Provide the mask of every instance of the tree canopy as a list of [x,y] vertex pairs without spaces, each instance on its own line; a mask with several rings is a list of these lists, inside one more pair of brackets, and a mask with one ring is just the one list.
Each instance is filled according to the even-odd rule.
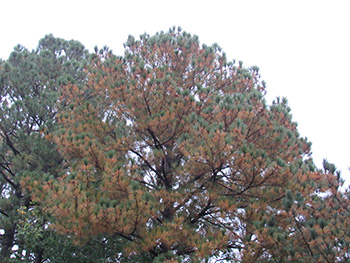
[[[3,233],[1,237],[1,255],[4,260],[16,255],[17,261],[42,262],[62,262],[62,257],[77,262],[206,262],[210,260],[227,260],[231,262],[347,262],[350,256],[349,251],[350,234],[349,191],[340,191],[343,181],[335,166],[325,161],[323,170],[314,166],[310,149],[311,143],[299,135],[286,99],[277,98],[270,106],[265,100],[266,88],[260,77],[258,67],[245,68],[242,62],[229,61],[217,43],[210,46],[200,44],[197,36],[173,28],[152,36],[143,33],[138,40],[130,36],[125,44],[124,56],[116,56],[106,47],[89,54],[79,42],[57,39],[50,35],[41,40],[36,51],[30,52],[19,46],[1,66],[1,160],[0,169],[2,193],[0,222]],[[11,249],[15,244],[18,248],[15,254]]]

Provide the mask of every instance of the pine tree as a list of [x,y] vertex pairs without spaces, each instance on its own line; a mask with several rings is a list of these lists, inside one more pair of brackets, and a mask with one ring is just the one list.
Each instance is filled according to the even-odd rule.
[[[2,62],[0,70],[1,81],[0,86],[0,168],[1,199],[0,204],[0,228],[3,232],[1,236],[1,261],[5,262],[13,253],[12,248],[16,245],[18,255],[26,246],[26,240],[20,240],[18,233],[21,220],[24,220],[24,214],[30,215],[35,204],[31,200],[31,194],[26,191],[24,182],[28,180],[44,180],[51,177],[58,178],[62,170],[62,157],[51,142],[43,138],[42,131],[50,131],[56,128],[57,101],[60,93],[60,87],[69,83],[82,84],[86,75],[83,71],[88,55],[87,50],[78,41],[67,41],[48,35],[40,41],[37,50],[30,51],[20,45],[16,46],[8,60]],[[42,261],[44,247],[37,244],[32,246],[34,250],[29,252],[27,246],[27,256],[33,254],[37,263]],[[40,226],[36,223],[42,231],[45,227],[44,220]]]
[[[88,69],[87,84],[82,86],[71,84],[64,87],[60,100],[66,106],[60,107],[57,118],[60,128],[46,135],[47,139],[56,144],[68,167],[64,176],[59,180],[53,179],[42,186],[43,191],[36,191],[36,200],[44,200],[46,211],[55,216],[54,228],[59,232],[75,236],[77,241],[84,243],[92,236],[103,234],[121,238],[121,249],[115,252],[125,260],[164,262],[200,261],[212,257],[218,257],[235,262],[343,262],[348,256],[347,231],[341,228],[348,225],[348,197],[338,191],[333,171],[325,173],[315,167],[310,156],[310,143],[299,135],[296,124],[292,120],[287,100],[277,98],[271,106],[264,101],[265,84],[261,81],[257,67],[245,68],[242,63],[229,62],[218,45],[200,46],[198,38],[180,30],[171,29],[152,36],[145,34],[138,40],[130,36],[125,44],[125,53],[123,57],[114,56],[108,49],[97,51],[93,62]],[[338,222],[331,230],[330,223],[333,219]],[[326,208],[338,202],[336,210]],[[341,211],[339,218],[332,212]],[[338,206],[342,199],[345,205]]]

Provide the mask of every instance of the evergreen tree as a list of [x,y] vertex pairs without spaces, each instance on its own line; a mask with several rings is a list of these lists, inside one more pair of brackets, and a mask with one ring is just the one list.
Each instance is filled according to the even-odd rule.
[[[68,83],[83,84],[85,77],[84,68],[89,54],[82,44],[76,41],[67,41],[48,35],[39,42],[38,48],[34,51],[29,51],[21,45],[17,45],[7,61],[2,62],[0,73],[1,78],[0,87],[0,97],[1,101],[0,110],[0,173],[1,197],[0,206],[1,252],[1,259],[4,263],[14,252],[12,248],[17,247],[17,257],[25,247],[27,255],[34,254],[35,262],[42,262],[44,247],[37,244],[30,247],[34,249],[29,251],[25,240],[20,240],[18,233],[20,220],[24,220],[24,215],[32,210],[36,204],[31,201],[31,193],[26,192],[23,183],[29,180],[45,180],[51,177],[57,178],[61,175],[63,159],[51,141],[44,139],[41,132],[54,130],[56,126],[57,102],[60,92],[61,86]],[[39,228],[44,229],[46,224],[45,220],[38,220],[42,223],[38,225],[37,219],[33,219]],[[37,241],[42,242],[41,237]]]
[[[145,34],[138,40],[131,36],[125,44],[124,57],[116,57],[106,49],[97,52],[94,61],[89,67],[87,84],[82,86],[72,84],[65,86],[60,99],[68,107],[60,107],[57,119],[60,125],[58,130],[47,133],[46,138],[56,144],[67,165],[66,173],[59,181],[54,178],[42,186],[43,191],[35,191],[35,199],[44,201],[47,211],[55,218],[54,229],[59,232],[74,236],[78,242],[86,242],[92,236],[107,235],[124,239],[116,254],[120,255],[122,263],[131,260],[138,262],[199,262],[213,257],[222,258],[234,262],[345,262],[348,257],[348,231],[343,228],[349,224],[348,210],[349,198],[338,190],[341,183],[334,174],[335,170],[323,172],[315,167],[310,156],[310,143],[299,135],[296,124],[292,119],[286,99],[278,99],[270,106],[264,101],[265,85],[260,79],[257,67],[244,68],[242,63],[229,62],[218,45],[200,46],[198,38],[180,30],[171,29],[166,33],[162,32],[152,36]],[[328,208],[328,204],[333,206],[335,210]],[[29,190],[35,190],[34,184]]]

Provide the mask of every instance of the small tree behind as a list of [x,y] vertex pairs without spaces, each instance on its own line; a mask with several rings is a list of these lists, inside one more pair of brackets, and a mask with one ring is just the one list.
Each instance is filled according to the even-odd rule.
[[[31,210],[37,205],[32,202],[30,192],[25,191],[26,184],[22,182],[29,180],[44,180],[51,177],[57,178],[61,175],[63,159],[53,143],[42,137],[41,130],[53,131],[57,124],[55,120],[57,112],[57,100],[60,96],[61,86],[71,83],[78,85],[83,83],[86,76],[83,69],[89,54],[82,44],[76,41],[67,41],[48,35],[40,41],[37,49],[31,52],[19,44],[11,54],[8,60],[1,63],[0,70],[0,185],[1,196],[0,203],[0,228],[2,232],[0,239],[0,262],[5,262],[16,253],[21,255],[23,248],[27,251],[27,261],[30,257],[39,262],[45,259],[44,252],[43,238],[36,239],[33,235],[33,240],[37,240],[36,244],[30,244],[29,240],[21,240],[18,235],[20,222],[28,211],[28,216],[32,214]],[[28,218],[29,221],[35,221],[38,226],[42,219]],[[39,227],[43,232],[45,219]],[[18,248],[17,252],[12,250],[14,245]]]

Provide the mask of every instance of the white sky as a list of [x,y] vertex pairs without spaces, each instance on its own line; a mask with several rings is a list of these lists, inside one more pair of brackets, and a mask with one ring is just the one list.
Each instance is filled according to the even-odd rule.
[[277,96],[287,97],[291,107],[294,121],[298,122],[299,132],[313,143],[312,152],[317,166],[321,167],[322,159],[326,158],[342,170],[342,175],[350,183],[350,153],[349,123],[350,103],[349,99],[350,89],[350,1],[331,0],[327,1],[299,0],[290,1],[278,0],[228,0],[202,1],[190,0],[164,1],[145,0],[141,1],[75,0],[16,0],[0,0],[0,58],[7,59],[14,46],[20,43],[31,50],[35,48],[39,40],[46,34],[53,33],[55,37],[78,40],[92,51],[96,44],[99,48],[106,44],[117,54],[122,54],[124,43],[130,33],[136,37],[145,32],[152,34],[161,30],[166,31],[173,26],[180,26],[189,33],[198,35],[201,43],[211,44],[217,42],[227,54],[229,59],[243,60],[245,66],[259,65],[261,76],[267,83],[267,99],[269,103]]

